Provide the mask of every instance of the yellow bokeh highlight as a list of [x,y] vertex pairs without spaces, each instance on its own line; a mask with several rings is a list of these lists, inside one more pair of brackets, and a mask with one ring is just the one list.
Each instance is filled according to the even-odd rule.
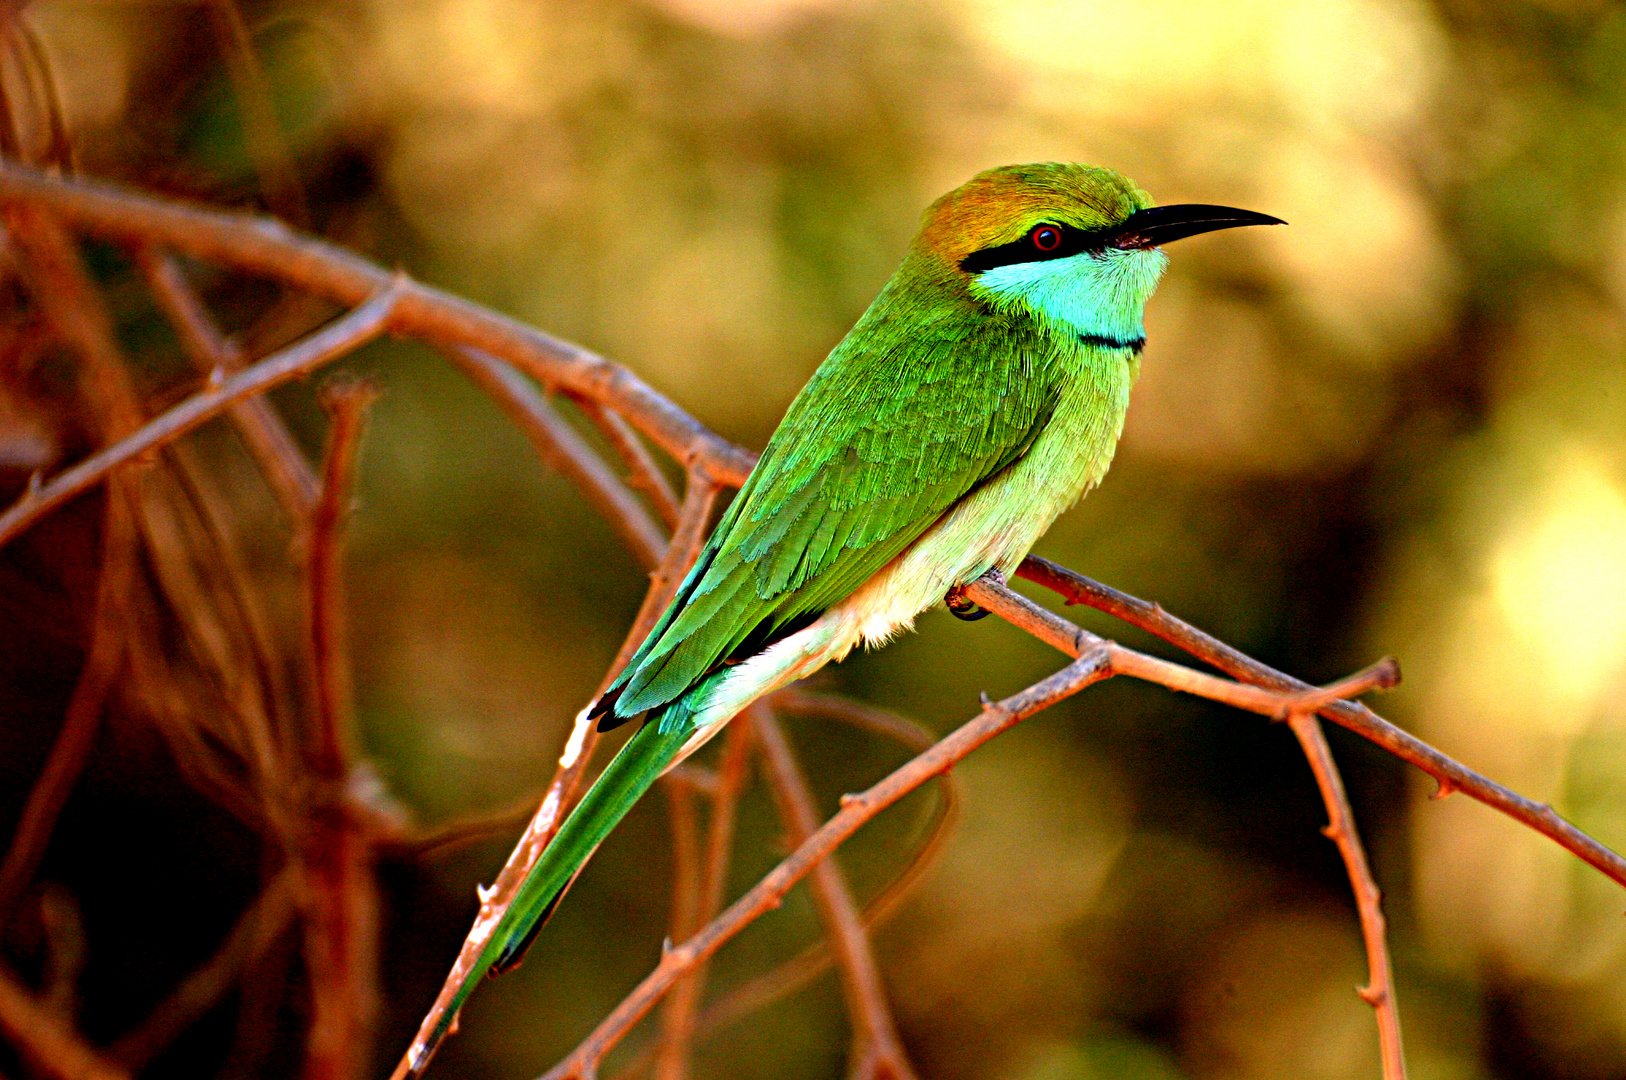
[[1549,488],[1541,494],[1529,519],[1510,531],[1494,555],[1489,574],[1499,612],[1535,663],[1520,675],[1543,680],[1542,690],[1558,701],[1574,703],[1567,714],[1578,719],[1618,677],[1626,652],[1626,494],[1598,460],[1580,451],[1564,455],[1553,468]]

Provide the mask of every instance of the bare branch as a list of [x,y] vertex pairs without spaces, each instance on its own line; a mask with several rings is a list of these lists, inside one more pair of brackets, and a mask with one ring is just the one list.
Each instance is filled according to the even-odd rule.
[[965,597],[1069,655],[1077,656],[1094,649],[1107,650],[1112,675],[1128,675],[1270,717],[1286,718],[1293,709],[1321,706],[1329,694],[1352,695],[1397,684],[1399,679],[1398,666],[1388,659],[1328,688],[1307,687],[1304,691],[1276,692],[1218,678],[1132,650],[1098,636],[1042,608],[987,575],[964,587]]
[[27,1063],[49,1080],[129,1080],[128,1074],[100,1055],[55,1015],[43,1008],[11,973],[0,968],[0,1027]]
[[616,449],[629,468],[628,485],[645,493],[668,528],[676,529],[679,519],[679,502],[666,476],[630,425],[617,413],[602,406],[592,399],[577,399],[577,403],[583,412],[601,431]]
[[643,506],[570,424],[565,421],[530,381],[509,364],[479,350],[461,346],[446,346],[440,351],[490,396],[515,424],[523,430],[542,459],[577,484],[623,538],[641,564],[649,568],[659,563],[667,544],[659,528]]
[[[770,970],[735,987],[705,1007],[696,1020],[696,1039],[702,1040],[798,990],[830,969],[836,961],[828,940],[822,936],[800,952]],[[833,719],[895,740],[918,752],[931,746],[936,737],[924,727],[897,714],[839,696],[808,691],[795,684],[765,699],[769,709]],[[960,801],[959,786],[952,771],[946,771],[937,778],[941,795],[924,843],[917,849],[904,869],[863,908],[862,925],[868,933],[887,923],[902,908],[942,850],[958,817]],[[626,1080],[646,1073],[653,1059],[654,1043],[635,1054],[617,1076]],[[667,780],[682,773],[697,790],[710,791],[716,784],[710,773],[695,775],[692,766],[681,766],[667,774]]]
[[307,548],[308,608],[315,687],[314,728],[307,752],[312,772],[323,781],[343,784],[348,774],[350,755],[350,686],[342,568],[343,530],[350,509],[359,445],[366,412],[379,391],[367,381],[344,379],[331,382],[321,391],[322,403],[332,421],[320,496],[311,516]]
[[[158,243],[198,257],[220,261],[301,287],[345,305],[359,305],[397,280],[388,271],[346,249],[294,232],[276,220],[202,210],[143,196],[104,183],[57,178],[6,160],[0,163],[0,203],[38,205],[89,232],[119,240]],[[630,372],[594,354],[459,297],[403,278],[398,282],[390,329],[430,340],[476,347],[506,360],[546,385],[553,385],[613,408],[686,468],[702,467],[718,482],[738,487],[754,465],[754,456],[714,434]]]
[[1378,1023],[1384,1080],[1405,1080],[1406,1072],[1379,892],[1372,879],[1339,774],[1313,714],[1336,700],[1398,683],[1398,667],[1388,660],[1326,688],[1282,691],[1258,691],[1264,698],[1240,691],[1256,689],[1220,680],[1107,642],[1033,604],[987,576],[964,589],[967,598],[1067,652],[1077,649],[1107,649],[1112,674],[1126,674],[1253,711],[1289,720],[1308,757],[1327,806],[1330,824],[1325,833],[1338,844],[1355,890],[1369,963],[1370,984],[1360,995],[1374,1007]]
[[0,516],[0,545],[10,541],[39,517],[106,478],[116,468],[187,433],[241,399],[265,391],[333,361],[382,333],[390,323],[397,294],[387,286],[382,292],[319,331],[168,410],[126,438],[88,458],[22,498]]
[[368,824],[347,790],[351,758],[350,684],[341,569],[343,526],[348,513],[364,413],[377,392],[365,382],[346,380],[328,385],[321,396],[333,420],[321,494],[310,518],[307,579],[315,705],[313,729],[306,748],[306,767],[315,784],[306,812],[305,839],[298,852],[305,894],[305,954],[313,1008],[304,1069],[306,1080],[347,1080],[359,1076],[367,1061],[376,1006],[375,967],[378,901]]
[[[832,856],[813,867],[810,884],[825,932],[836,955],[854,1037],[849,1076],[855,1080],[873,1079],[914,1080],[914,1072],[898,1037],[892,1014],[859,912],[839,865]],[[819,817],[814,800],[784,731],[770,710],[761,707],[751,715],[775,800],[794,844],[804,843],[817,829]]]
[[[137,245],[134,260],[181,342],[183,348],[199,372],[214,379],[237,372],[243,365],[241,352],[220,331],[174,258],[151,245]],[[260,395],[232,402],[228,411],[290,520],[297,525],[308,514],[316,498],[316,479],[308,461],[270,402]]]
[[100,725],[102,711],[126,660],[126,628],[122,616],[136,569],[136,534],[128,492],[117,490],[108,498],[104,518],[102,561],[93,610],[86,658],[49,756],[33,786],[0,871],[0,921],[4,920],[12,905],[27,886],[46,847],[58,817],[84,765]]
[[976,717],[866,791],[844,798],[842,809],[761,881],[687,942],[667,952],[655,970],[611,1012],[576,1050],[546,1075],[545,1080],[593,1080],[603,1056],[646,1014],[674,983],[760,915],[778,905],[785,894],[862,825],[932,777],[948,769],[984,743],[1029,716],[1108,676],[1106,650],[1094,650],[1043,681],[986,708]]
[[[1626,887],[1626,859],[1560,817],[1549,805],[1525,798],[1465,766],[1389,722],[1357,702],[1334,702],[1319,710],[1322,716],[1351,730],[1433,777],[1439,786],[1436,798],[1460,791],[1541,833],[1618,883]],[[1309,685],[1266,666],[1164,611],[1159,605],[1140,600],[1087,578],[1047,560],[1030,555],[1017,574],[1066,597],[1068,602],[1088,605],[1144,629],[1239,680],[1278,691],[1309,690]]]
[[[730,862],[738,797],[748,778],[749,755],[752,742],[752,728],[747,722],[731,724],[725,731],[722,758],[717,770],[708,834],[707,848],[695,911],[695,925],[687,928],[690,932],[714,918],[721,907]],[[683,1080],[688,1074],[688,1056],[698,1013],[698,1002],[705,986],[706,965],[698,963],[667,997],[654,1066],[655,1080]]]
[[1375,1011],[1379,1033],[1383,1080],[1406,1080],[1407,1075],[1398,1010],[1386,935],[1386,921],[1381,908],[1381,893],[1374,881],[1340,774],[1313,710],[1297,707],[1287,720],[1304,750],[1328,810],[1329,824],[1322,831],[1339,846],[1355,895],[1368,962],[1369,982],[1357,992]]
[[[491,932],[558,829],[575,796],[598,739],[586,707],[578,715],[558,767],[540,805],[491,888],[480,890],[481,909],[455,961],[408,1049],[392,1073],[392,1080],[399,1080],[426,1067],[437,1047],[428,1040],[488,941]],[[691,468],[679,525],[651,579],[651,585],[634,623],[594,697],[601,695],[630,658],[668,602],[702,547],[720,487],[702,468]]]

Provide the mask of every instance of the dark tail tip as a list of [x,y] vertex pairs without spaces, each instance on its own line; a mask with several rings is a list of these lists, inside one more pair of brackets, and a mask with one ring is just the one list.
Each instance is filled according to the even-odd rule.
[[536,920],[523,937],[506,947],[487,971],[486,976],[492,978],[506,973],[520,966],[526,954],[544,925],[555,911],[566,890],[561,890],[545,906]]

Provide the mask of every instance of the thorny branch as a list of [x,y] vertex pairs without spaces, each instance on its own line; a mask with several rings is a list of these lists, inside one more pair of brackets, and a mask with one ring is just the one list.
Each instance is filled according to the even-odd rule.
[[[204,210],[141,195],[106,184],[53,177],[10,161],[0,162],[0,204],[39,206],[87,232],[121,241],[159,243],[201,259],[217,261],[299,287],[345,306],[357,306],[391,285],[394,275],[350,251],[293,231],[277,220]],[[738,487],[753,465],[755,456],[717,436],[627,370],[596,355],[450,293],[402,277],[390,321],[390,330],[431,341],[473,346],[504,359],[548,387],[555,387],[614,409],[686,468],[702,467],[720,483]]]
[[[247,430],[266,390],[315,368],[388,329],[438,345],[525,429],[540,452],[585,489],[652,574],[650,591],[604,683],[621,669],[698,553],[720,492],[743,482],[755,458],[710,432],[622,367],[459,298],[388,272],[342,248],[292,232],[277,222],[186,207],[94,183],[52,176],[0,160],[0,207],[27,254],[41,302],[95,369],[108,328],[73,320],[87,306],[73,277],[51,269],[71,250],[58,222],[135,246],[149,283],[195,360],[213,372],[208,388],[135,431],[134,395],[116,392],[97,409],[115,431],[104,450],[31,491],[0,517],[1,545],[46,512],[223,411],[232,410],[263,469],[290,509],[302,484],[291,458]],[[663,958],[659,966],[550,1077],[591,1077],[604,1054],[665,994],[878,812],[1021,719],[1104,678],[1123,673],[1290,721],[1301,735],[1329,805],[1330,834],[1344,853],[1361,908],[1373,972],[1370,993],[1382,1024],[1393,995],[1373,885],[1335,771],[1309,715],[1320,711],[1436,777],[1442,795],[1459,789],[1536,829],[1624,885],[1626,862],[1542,806],[1502,788],[1344,698],[1392,681],[1396,672],[1386,664],[1320,692],[1265,667],[1149,605],[1032,558],[1021,574],[1161,635],[1240,681],[1230,682],[1136,652],[1076,628],[988,579],[966,587],[967,597],[1079,659],[1054,676],[994,705],[860,795],[844,798],[842,808],[753,889]],[[353,308],[348,315],[256,364],[231,373],[235,352],[214,327],[165,249],[227,263]],[[554,779],[498,881],[482,894],[482,911],[446,986],[454,986],[575,797],[597,736],[579,719]],[[517,370],[574,401],[615,450],[630,472],[625,482],[615,474]],[[681,504],[637,433],[677,460],[688,476]],[[1387,1077],[1400,1043],[1384,1034]],[[448,993],[444,990],[423,1029],[437,1022]],[[120,1075],[98,1070],[93,1054],[85,1075]],[[397,1075],[424,1049],[417,1041]],[[657,519],[674,529],[664,542]],[[647,498],[655,519],[631,492]]]
[[[139,245],[135,252],[136,264],[197,370],[216,381],[242,368],[242,352],[219,330],[174,258],[150,245]],[[268,400],[258,395],[233,401],[228,407],[232,418],[292,523],[299,524],[316,500],[316,478],[302,451]]]
[[[732,847],[738,798],[747,780],[753,732],[749,724],[732,724],[725,730],[723,751],[710,792],[712,807],[704,862],[701,867],[692,922],[684,927],[684,940],[700,926],[714,918],[722,906]],[[688,1074],[689,1053],[706,975],[705,965],[697,965],[666,999],[653,1073],[655,1080],[683,1080]]]
[[1368,961],[1368,985],[1356,992],[1374,1009],[1379,1032],[1381,1069],[1384,1080],[1405,1080],[1407,1073],[1387,938],[1386,921],[1381,908],[1381,893],[1373,878],[1340,774],[1315,714],[1311,711],[1296,709],[1289,714],[1288,722],[1303,748],[1328,810],[1329,823],[1322,831],[1338,846],[1353,888]]
[[[1387,721],[1357,702],[1332,702],[1318,713],[1362,736],[1434,778],[1438,785],[1436,799],[1459,791],[1503,813],[1559,844],[1621,885],[1626,887],[1626,859],[1560,817],[1549,805],[1532,801],[1477,773]],[[1089,605],[1154,634],[1242,682],[1281,691],[1308,689],[1307,684],[1271,668],[1164,612],[1159,605],[1129,596],[1044,559],[1030,556],[1019,569],[1017,574],[1067,598],[1068,602]]]
[[352,753],[349,654],[346,644],[342,560],[344,523],[348,516],[364,414],[377,392],[365,382],[344,379],[328,385],[322,396],[332,421],[320,496],[311,514],[307,547],[308,612],[315,702],[304,757],[314,790],[298,855],[305,926],[305,953],[312,1006],[304,1073],[307,1080],[349,1080],[367,1059],[376,1004],[375,959],[379,901],[372,866],[372,844],[368,822],[349,789]]
[[48,1080],[131,1080],[126,1072],[93,1050],[57,1016],[42,1006],[10,972],[0,968],[0,1032],[4,1032],[26,1062]]
[[545,1074],[544,1080],[593,1080],[604,1056],[692,966],[705,960],[749,923],[776,906],[790,889],[866,822],[911,791],[952,766],[987,741],[1027,717],[1105,677],[1105,653],[1091,653],[1022,692],[985,707],[979,715],[866,791],[844,798],[842,809],[751,889],[687,942],[668,951],[654,971],[635,988],[564,1061]]
[[[824,931],[836,956],[849,1013],[854,1019],[850,1080],[916,1080],[898,1035],[862,918],[837,861],[830,857],[813,868],[810,882]],[[803,844],[818,828],[818,809],[782,726],[769,708],[760,706],[747,718],[752,722],[775,799],[793,843]]]
[[[1341,776],[1313,714],[1333,702],[1376,688],[1386,688],[1399,682],[1398,666],[1388,658],[1364,672],[1321,690],[1309,687],[1267,692],[1285,695],[1274,717],[1288,721],[1306,753],[1328,810],[1330,824],[1324,832],[1334,840],[1344,858],[1355,894],[1369,963],[1369,986],[1359,993],[1374,1009],[1379,1030],[1383,1080],[1406,1080],[1398,1012],[1379,894],[1358,838]],[[1214,694],[1215,684],[1238,687],[1138,653],[1103,639],[1035,605],[998,582],[986,578],[965,589],[969,599],[1070,654],[1085,649],[1106,649],[1113,674],[1131,674],[1176,690],[1183,690],[1257,711],[1265,711],[1247,703],[1249,695],[1230,690]],[[1174,674],[1170,669],[1189,673],[1185,677]]]
[[31,490],[0,516],[0,544],[5,544],[46,513],[105,479],[114,469],[181,437],[239,400],[269,390],[340,357],[379,335],[387,328],[397,295],[389,286],[341,318],[287,348],[173,407],[130,435],[63,472],[45,485]]
[[[599,737],[584,708],[577,718],[558,767],[540,805],[493,885],[479,890],[481,909],[433,1005],[425,1016],[412,1043],[391,1076],[397,1080],[423,1067],[433,1050],[426,1041],[443,1016],[460,983],[480,955],[501,916],[560,825],[578,789]],[[691,467],[678,527],[651,577],[651,584],[633,624],[594,697],[602,693],[628,661],[699,554],[721,488],[718,483],[700,467]]]

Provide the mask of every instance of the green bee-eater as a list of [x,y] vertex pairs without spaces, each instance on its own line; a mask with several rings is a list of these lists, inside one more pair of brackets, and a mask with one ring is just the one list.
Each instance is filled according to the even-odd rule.
[[568,818],[522,885],[427,1046],[414,1049],[419,1069],[481,974],[511,968],[592,852],[658,776],[703,744],[752,701],[843,657],[857,644],[878,645],[909,626],[918,614],[993,568],[1010,574],[1055,518],[1101,479],[1114,455],[1144,343],[1143,309],[1166,265],[1162,243],[1217,229],[1282,222],[1264,214],[1210,205],[1152,206],[1147,195],[1111,169],[1049,163],[989,169],[932,204],[901,267],[792,403],[754,469],[660,619],[610,689],[590,709],[603,731],[645,713],[646,719]]

